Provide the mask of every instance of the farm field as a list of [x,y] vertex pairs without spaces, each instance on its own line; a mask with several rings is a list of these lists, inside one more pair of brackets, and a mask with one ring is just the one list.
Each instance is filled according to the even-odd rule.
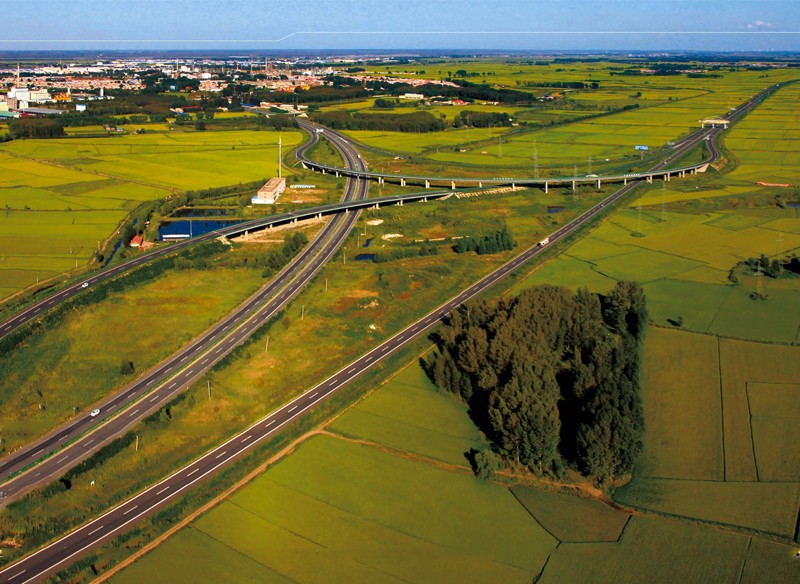
[[755,343],[650,327],[645,343],[643,374],[643,402],[646,418],[645,447],[632,482],[616,492],[615,498],[625,505],[751,529],[786,539],[793,539],[800,505],[800,462],[792,445],[800,413],[796,405],[800,387],[795,383],[800,377],[800,347]]
[[468,465],[464,454],[472,448],[481,449],[479,433],[466,414],[464,407],[445,395],[438,393],[419,365],[415,362],[391,378],[381,390],[372,394],[356,407],[347,411],[330,426],[330,430],[348,437],[373,441],[419,455],[462,466]]
[[[530,276],[529,284],[547,282],[575,286],[578,281],[602,289],[608,280],[633,278],[643,283],[652,320],[660,326],[682,321],[683,329],[751,340],[796,343],[800,341],[800,288],[797,280],[744,279],[735,287],[728,279],[729,272],[737,262],[765,253],[772,258],[800,248],[800,219],[796,208],[776,205],[777,198],[792,195],[787,190],[759,186],[747,178],[770,181],[776,176],[794,183],[800,182],[797,166],[790,162],[781,162],[774,173],[764,166],[755,145],[765,152],[771,149],[791,151],[794,146],[791,131],[777,128],[795,115],[792,105],[800,93],[800,87],[792,84],[778,92],[734,127],[724,138],[725,145],[735,144],[746,135],[751,149],[731,150],[737,161],[732,172],[667,184],[644,191],[638,203],[646,206],[640,211],[632,207],[617,213],[551,263]],[[748,297],[760,287],[769,296],[765,302],[756,302]],[[782,137],[764,139],[756,131],[760,122],[768,133],[779,132]]]
[[[0,145],[0,242],[3,252],[0,262],[0,300],[30,285],[86,265],[100,246],[139,202],[167,197],[177,191],[208,188],[255,181],[272,174],[277,168],[277,134],[270,131],[156,131],[148,125],[149,133],[90,137],[77,136],[63,139],[17,140]],[[283,147],[289,148],[300,143],[302,135],[297,131],[282,132]]]
[[[332,437],[318,436],[304,443],[295,454],[279,463],[220,506],[174,537],[172,545],[181,548],[193,543],[183,535],[196,530],[238,552],[234,562],[260,563],[267,574],[275,572],[294,581],[313,582],[348,581],[403,582],[530,582],[557,543],[504,488],[461,473],[455,474]],[[158,549],[111,581],[117,583],[140,581],[145,574],[154,581],[183,581],[181,567],[165,548]],[[496,520],[499,515],[505,519],[499,525]]]
[[[531,275],[520,287],[547,282],[571,287],[587,285],[594,290],[606,289],[616,280],[633,279],[642,283],[647,295],[651,320],[664,326],[680,321],[684,329],[762,341],[797,342],[800,329],[800,291],[795,280],[777,281],[766,278],[760,284],[769,296],[766,302],[753,302],[748,296],[760,285],[752,278],[734,287],[728,280],[728,273],[737,262],[775,250],[777,244],[784,253],[800,246],[800,237],[792,231],[800,224],[794,209],[774,209],[768,216],[747,218],[741,228],[730,228],[734,221],[742,218],[736,210],[702,214],[666,212],[662,223],[660,211],[639,211],[628,209],[617,213],[559,257]],[[633,237],[640,228],[645,237]]]

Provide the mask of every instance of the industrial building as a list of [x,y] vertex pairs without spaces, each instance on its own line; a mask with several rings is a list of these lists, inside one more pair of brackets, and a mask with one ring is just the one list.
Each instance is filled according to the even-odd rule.
[[260,188],[257,195],[250,200],[254,204],[274,204],[285,190],[286,186],[285,178],[279,177],[272,178]]

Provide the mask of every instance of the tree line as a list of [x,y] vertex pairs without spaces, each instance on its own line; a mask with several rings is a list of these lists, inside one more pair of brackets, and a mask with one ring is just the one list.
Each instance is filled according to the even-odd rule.
[[446,126],[445,121],[432,115],[428,112],[416,112],[405,114],[384,114],[376,113],[366,114],[358,112],[340,111],[333,111],[329,112],[312,114],[311,120],[337,130],[375,130],[420,133],[444,130]]
[[479,255],[490,254],[513,249],[514,241],[509,229],[504,225],[501,229],[491,234],[480,237],[467,236],[457,240],[452,250],[456,253],[476,252]]
[[514,298],[466,303],[451,313],[433,337],[437,348],[422,364],[430,378],[440,388],[456,394],[468,404],[471,416],[490,441],[493,450],[473,455],[479,471],[507,464],[523,464],[536,474],[560,476],[569,466],[602,484],[631,471],[642,448],[644,421],[639,388],[640,348],[648,318],[643,290],[634,282],[619,282],[607,295],[595,294],[583,288],[574,294],[561,287],[543,286],[528,290]]

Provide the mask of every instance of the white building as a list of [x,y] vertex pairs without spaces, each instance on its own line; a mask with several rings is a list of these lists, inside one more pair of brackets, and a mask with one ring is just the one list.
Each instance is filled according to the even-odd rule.
[[250,200],[254,204],[274,204],[286,188],[285,178],[279,177],[272,178],[260,188],[257,195]]

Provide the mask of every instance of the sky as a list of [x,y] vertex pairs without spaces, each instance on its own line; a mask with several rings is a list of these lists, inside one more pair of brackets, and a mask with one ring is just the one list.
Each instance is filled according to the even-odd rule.
[[598,51],[800,51],[800,0],[297,0],[0,0],[3,33],[0,37],[0,50],[219,50],[238,49],[269,50],[360,49],[419,50],[430,49],[543,51],[554,50]]

